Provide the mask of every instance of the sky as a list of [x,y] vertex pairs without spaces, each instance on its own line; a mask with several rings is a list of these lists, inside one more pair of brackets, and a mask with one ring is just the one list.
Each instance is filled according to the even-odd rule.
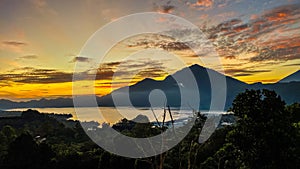
[[[299,69],[300,61],[300,2],[296,0],[272,0],[268,1],[254,0],[157,0],[56,0],[0,0],[0,98],[15,100],[24,100],[44,98],[67,97],[72,97],[72,77],[75,65],[79,63],[92,64],[92,57],[79,55],[82,48],[90,37],[99,29],[105,25],[127,15],[144,12],[157,12],[162,14],[166,13],[181,17],[196,25],[205,35],[214,48],[222,64],[214,64],[206,65],[198,60],[209,56],[206,52],[194,54],[184,43],[174,41],[172,38],[151,34],[139,35],[122,40],[109,51],[104,60],[96,71],[95,90],[96,94],[100,96],[107,94],[116,88],[135,83],[145,78],[152,78],[160,80],[184,67],[172,59],[172,54],[176,54],[185,62],[185,66],[197,64],[219,71],[247,83],[274,83]],[[124,57],[137,52],[134,59],[124,60]],[[83,88],[78,92],[82,94],[91,94]],[[86,71],[82,74],[92,74],[93,71]],[[188,30],[183,30],[182,35],[186,35]],[[130,72],[135,72],[134,76],[129,77]],[[85,81],[79,81],[84,87]],[[196,38],[192,35],[186,39]],[[166,22],[162,18],[159,22]],[[112,30],[111,35],[117,33]],[[117,78],[112,82],[113,77]]]

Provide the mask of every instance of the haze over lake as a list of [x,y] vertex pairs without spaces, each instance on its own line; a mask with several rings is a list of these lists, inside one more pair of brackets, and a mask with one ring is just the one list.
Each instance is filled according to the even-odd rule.
[[[72,114],[74,120],[87,121],[96,121],[100,123],[106,122],[107,123],[113,124],[124,118],[130,119],[134,119],[137,115],[143,115],[147,116],[150,121],[156,121],[151,109],[147,108],[139,108],[135,109],[130,107],[122,107],[117,109],[113,107],[96,107],[98,108],[90,107],[85,107],[75,108],[84,113],[77,114],[74,107],[70,107],[68,108],[32,108],[30,109],[36,110],[42,113],[68,114]],[[174,119],[177,120],[187,119],[187,118],[192,116],[192,110],[184,110],[172,109],[171,111]],[[164,114],[163,108],[154,108],[153,110],[159,121],[163,121],[163,112]],[[20,108],[18,109],[8,109],[4,111],[26,111],[31,108]],[[171,120],[168,112],[166,116],[166,122]],[[223,112],[208,112],[211,113],[225,113]],[[206,111],[200,111],[203,113],[209,113]],[[99,112],[95,112],[96,109]]]

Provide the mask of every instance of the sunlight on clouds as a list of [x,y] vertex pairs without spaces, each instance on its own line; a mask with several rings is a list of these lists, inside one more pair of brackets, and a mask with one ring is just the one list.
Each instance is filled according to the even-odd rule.
[[[88,56],[77,56],[87,39],[103,25],[122,16],[138,12],[145,12],[156,11],[162,13],[169,13],[183,17],[195,24],[205,33],[219,55],[226,74],[248,83],[260,82],[267,83],[272,83],[289,74],[299,69],[300,57],[299,25],[300,17],[300,4],[296,1],[260,1],[228,0],[160,1],[154,2],[150,0],[142,1],[137,0],[123,1],[85,1],[75,0],[71,2],[50,1],[42,0],[18,1],[1,1],[0,9],[2,13],[0,21],[1,26],[0,33],[0,98],[6,98],[17,99],[64,96],[68,97],[72,95],[72,73],[76,63],[99,64]],[[212,57],[204,48],[207,42],[192,35],[192,31],[178,32],[188,37],[185,43],[175,42],[173,38],[149,35],[131,37],[117,44],[105,57],[99,70],[91,70],[81,73],[87,77],[96,76],[96,80],[92,83],[81,80],[77,82],[84,87],[76,93],[81,94],[91,94],[94,89],[97,95],[104,95],[120,87],[133,84],[147,77],[161,80],[169,74],[176,72],[186,66],[197,64],[218,70],[222,70],[221,65],[205,64],[200,60]],[[186,43],[192,44],[198,40],[203,46],[196,55],[187,47]],[[167,21],[164,17],[156,19],[162,23]],[[139,51],[143,51],[130,58],[126,57]],[[21,68],[32,67],[25,72]],[[156,49],[156,53],[147,49]],[[116,30],[111,30],[113,35]],[[86,88],[90,85],[91,89]]]
[[65,83],[45,84],[29,84],[15,83],[11,83],[10,86],[5,86],[0,88],[0,96],[3,97],[8,97],[8,98],[13,100],[18,99],[31,99],[47,97],[51,98],[62,97],[67,96],[67,97],[71,96],[72,92],[72,84],[70,81],[69,83]]

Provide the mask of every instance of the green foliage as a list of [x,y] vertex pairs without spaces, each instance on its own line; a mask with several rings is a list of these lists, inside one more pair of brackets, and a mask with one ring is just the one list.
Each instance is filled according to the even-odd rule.
[[8,145],[17,137],[16,132],[14,128],[8,125],[4,126],[0,132],[0,163],[3,162],[4,158],[7,154]]
[[294,104],[287,106],[286,109],[289,113],[290,112],[292,117],[291,118],[292,122],[296,123],[300,122],[300,103],[294,103]]
[[[293,124],[293,112],[297,106],[286,108],[284,102],[274,91],[264,90],[263,91],[257,90],[248,90],[243,93],[239,94],[234,101],[231,110],[239,119],[235,127],[226,135],[226,144],[214,155],[212,159],[202,164],[211,164],[214,160],[214,165],[218,164],[218,168],[221,159],[227,159],[223,163],[221,168],[283,168],[299,168],[299,157],[297,157],[297,152],[299,156],[299,140],[297,143],[297,131],[300,131]],[[228,145],[230,145],[230,149],[228,150]]]
[[1,132],[4,136],[6,139],[7,143],[9,143],[15,139],[16,137],[16,132],[14,128],[8,125],[7,125],[3,127],[1,131]]

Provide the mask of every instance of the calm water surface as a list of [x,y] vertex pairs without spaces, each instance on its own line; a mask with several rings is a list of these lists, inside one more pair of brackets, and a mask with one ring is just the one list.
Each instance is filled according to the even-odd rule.
[[[105,122],[113,124],[114,123],[118,122],[118,121],[123,118],[132,119],[139,115],[143,115],[147,116],[150,121],[156,121],[153,112],[154,112],[159,121],[162,121],[163,117],[163,112],[164,112],[162,108],[154,108],[152,113],[151,109],[147,108],[138,108],[138,109],[126,107],[119,108],[117,109],[113,107],[85,107],[75,108],[72,107],[68,108],[32,108],[30,109],[36,110],[42,113],[68,114],[72,114],[73,118],[72,119],[83,121],[97,121],[101,123]],[[192,115],[192,111],[190,110],[171,110],[173,118],[176,119],[185,119]],[[4,111],[25,111],[29,109],[30,108],[19,108],[17,109],[9,109]],[[170,120],[170,116],[167,112],[166,118],[166,122]]]
[[[139,108],[123,107],[117,109],[113,107],[85,107],[75,108],[71,107],[69,108],[32,108],[30,109],[36,110],[43,113],[68,114],[72,114],[74,120],[87,121],[96,121],[100,123],[100,124],[104,122],[108,123],[113,124],[124,118],[130,119],[134,119],[136,116],[141,115],[147,116],[149,120],[153,122],[156,121],[153,113],[154,112],[159,121],[163,121],[163,112],[164,114],[163,108],[154,108],[152,113],[150,108]],[[180,110],[172,109],[171,111],[174,120],[180,121],[182,122],[192,116],[192,110]],[[5,111],[24,111],[30,108],[18,108],[20,109],[9,109]],[[166,121],[171,121],[170,117],[167,110]],[[214,112],[200,111],[203,113],[224,113],[222,112]]]

